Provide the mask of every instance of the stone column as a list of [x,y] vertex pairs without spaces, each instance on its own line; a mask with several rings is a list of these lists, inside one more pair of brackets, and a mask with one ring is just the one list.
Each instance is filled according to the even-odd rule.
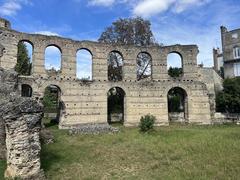
[[45,46],[43,46],[39,44],[35,44],[33,51],[33,56],[32,60],[33,58],[32,67],[32,75],[39,75],[43,76],[45,75],[46,77],[45,62]]
[[13,178],[18,177],[22,179],[38,179],[43,177],[43,172],[40,168],[40,152],[41,148],[39,134],[41,128],[42,108],[36,101],[29,98],[17,98],[5,104],[1,109],[3,113],[3,118],[5,122],[6,136],[7,162],[7,168],[5,172],[5,178]]

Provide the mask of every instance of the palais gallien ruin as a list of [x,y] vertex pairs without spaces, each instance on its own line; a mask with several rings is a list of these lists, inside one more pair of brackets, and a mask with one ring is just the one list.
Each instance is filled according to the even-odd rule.
[[[137,126],[141,117],[147,114],[151,114],[155,116],[157,126],[169,124],[168,100],[168,93],[173,88],[180,88],[184,93],[184,120],[189,123],[204,124],[210,124],[214,111],[214,101],[215,91],[218,87],[218,78],[214,71],[210,68],[202,68],[197,66],[197,56],[199,52],[198,47],[194,45],[151,46],[143,47],[120,45],[114,45],[88,41],[76,41],[71,39],[54,36],[48,36],[36,34],[30,34],[24,33],[11,29],[11,24],[7,21],[1,18],[0,23],[0,67],[6,69],[11,69],[15,67],[17,60],[18,43],[22,41],[30,43],[33,47],[31,76],[18,76],[18,87],[19,91],[26,91],[27,86],[30,96],[40,101],[47,86],[56,86],[59,90],[60,111],[59,116],[59,128],[69,129],[82,124],[97,123],[107,123],[108,115],[108,93],[111,88],[118,87],[124,92],[124,107],[123,114],[125,126]],[[76,78],[76,52],[81,49],[88,50],[92,56],[92,79],[88,82]],[[111,52],[118,52],[123,57],[122,80],[114,82],[108,80],[108,57]],[[45,49],[50,46],[55,46],[61,51],[61,68],[60,73],[54,74],[46,70],[44,64],[45,58]],[[151,58],[151,77],[146,79],[138,80],[136,73],[136,58],[141,53],[147,53]],[[178,53],[182,59],[183,75],[177,78],[173,78],[168,75],[167,64],[167,56],[171,53]]]

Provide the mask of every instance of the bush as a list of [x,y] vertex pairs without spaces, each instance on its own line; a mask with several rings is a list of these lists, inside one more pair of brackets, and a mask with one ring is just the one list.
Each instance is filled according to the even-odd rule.
[[149,114],[141,117],[139,127],[141,132],[149,132],[147,131],[152,130],[156,119],[156,117],[152,115]]
[[236,113],[240,113],[240,78],[238,77],[230,79],[225,79],[223,83],[223,91],[218,93],[216,97],[216,108],[218,112]]

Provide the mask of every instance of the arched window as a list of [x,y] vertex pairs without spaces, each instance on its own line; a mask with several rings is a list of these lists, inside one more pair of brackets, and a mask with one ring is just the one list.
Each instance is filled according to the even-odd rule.
[[92,55],[90,51],[86,49],[81,49],[77,51],[77,63],[76,68],[77,68],[76,72],[76,76],[78,79],[85,80],[92,80]]
[[111,81],[122,81],[123,77],[123,59],[122,55],[118,52],[117,51],[113,51],[109,53],[108,60],[108,80]]
[[138,54],[137,59],[137,79],[138,81],[142,79],[151,78],[152,76],[152,60],[151,56],[148,53],[142,52]]
[[50,124],[51,122],[58,123],[59,123],[61,116],[62,111],[64,106],[61,100],[61,90],[58,86],[54,85],[50,85],[45,88],[43,99],[43,102],[42,102],[44,106],[44,116],[50,119]]
[[176,122],[187,122],[188,120],[188,103],[187,94],[185,90],[179,87],[175,87],[170,89],[167,96],[168,96],[168,107],[169,121]]
[[61,50],[57,47],[53,45],[49,46],[45,49],[45,68],[49,74],[55,75],[60,73],[61,67]]
[[109,124],[114,123],[123,123],[124,121],[124,113],[125,106],[124,108],[125,102],[124,103],[125,93],[123,89],[119,87],[114,87],[109,90],[107,95],[108,97],[108,117],[108,122]]
[[17,72],[22,75],[30,75],[31,73],[32,60],[33,46],[29,41],[25,41],[23,40],[18,43],[17,61],[17,63],[15,67],[16,72]]
[[233,51],[234,59],[240,58],[240,47],[236,46],[237,47],[234,47]]
[[26,84],[22,84],[21,87],[21,96],[24,97],[32,97],[32,90],[31,86]]
[[180,77],[183,73],[182,57],[179,53],[173,52],[169,54],[168,55],[167,60],[167,64],[168,72],[169,76],[174,77]]

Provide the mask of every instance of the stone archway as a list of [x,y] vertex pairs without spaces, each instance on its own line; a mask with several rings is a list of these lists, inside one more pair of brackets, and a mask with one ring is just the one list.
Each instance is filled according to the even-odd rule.
[[167,95],[168,103],[168,112],[169,122],[179,122],[184,123],[188,122],[188,97],[187,93],[183,88],[179,87],[174,87],[169,90]]
[[109,90],[107,94],[108,97],[106,98],[108,99],[107,106],[107,120],[109,124],[115,123],[119,123],[123,124],[124,123],[125,103],[125,97],[126,93],[125,92],[122,88],[118,87],[114,87],[110,89]]
[[48,85],[45,89],[43,98],[44,112],[44,116],[45,118],[51,120],[49,121],[55,123],[59,124],[64,106],[61,100],[61,90],[59,86],[50,84],[52,85]]
[[21,87],[21,96],[24,97],[32,97],[32,87],[30,85],[26,84],[22,84]]

